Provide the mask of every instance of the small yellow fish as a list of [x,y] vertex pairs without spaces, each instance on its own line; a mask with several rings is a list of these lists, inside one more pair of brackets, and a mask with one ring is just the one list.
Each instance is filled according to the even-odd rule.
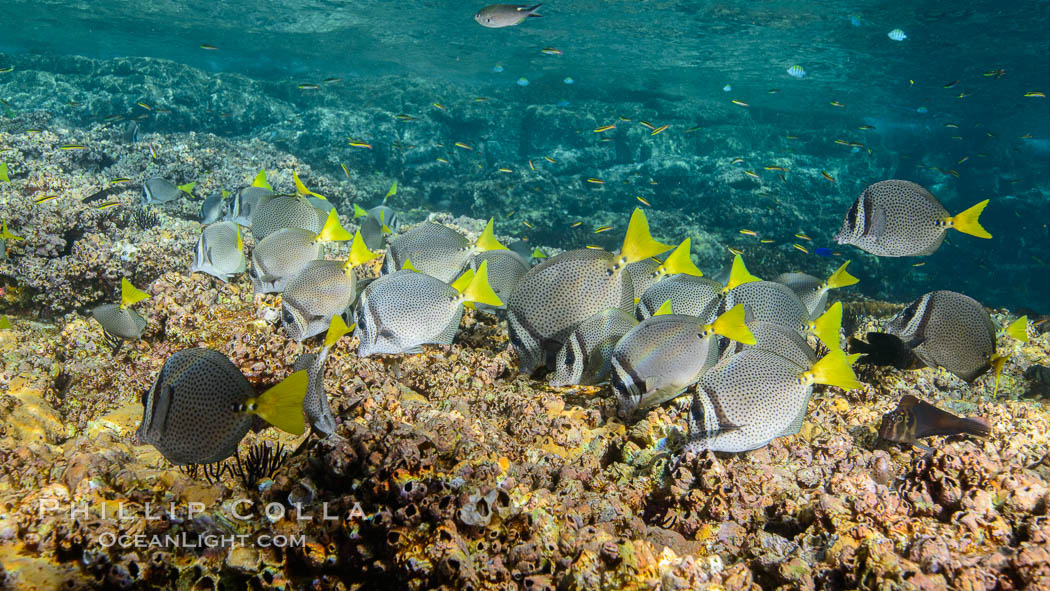
[[350,179],[350,175],[349,168],[344,164],[340,164],[341,167],[344,172],[344,173],[348,180]]
[[832,101],[829,103],[833,106],[838,107],[843,107],[846,106],[842,103],[838,101]]
[[960,81],[961,80],[955,80],[953,81],[948,83],[943,86],[943,88],[948,89],[949,89],[957,85]]
[[531,159],[529,159],[528,162],[530,169],[530,170],[535,171],[535,167]]
[[743,158],[734,158],[730,163],[734,165],[738,164],[742,164],[745,162]]
[[840,145],[849,145],[851,144],[847,141],[842,139],[838,139],[834,140],[834,143]]
[[594,232],[596,234],[606,232],[612,229],[612,226],[608,225],[604,225],[595,229]]
[[523,226],[524,224],[527,228],[532,229],[534,228],[533,225],[526,220],[522,220]]
[[570,228],[575,228],[580,226],[584,223],[581,221],[575,221],[577,222],[573,222],[570,226]]
[[374,147],[370,143],[359,141],[355,141],[351,140],[348,144],[352,147],[368,149],[372,149]]
[[587,179],[587,182],[594,184],[598,184],[600,185],[604,184],[604,180],[597,178],[592,177]]
[[734,98],[731,102],[736,105],[743,107],[749,107],[749,104],[743,101],[738,100]]
[[693,133],[701,129],[701,126],[697,125],[686,129],[686,130],[682,133],[687,134]]
[[619,121],[628,122],[632,121],[632,119],[621,115],[622,116],[618,116]]
[[799,239],[805,240],[808,241],[812,241],[812,239],[807,235],[803,233],[796,233],[794,236]]
[[649,201],[640,196],[637,196],[636,199],[640,202],[646,206],[651,207],[651,205]]
[[741,234],[757,237],[758,235],[756,231],[748,229],[743,229],[739,230],[740,235]]
[[743,252],[737,249],[730,247],[727,246],[727,250],[731,253],[738,256],[743,256]]
[[117,114],[113,114],[115,115],[110,115],[104,118],[104,121],[109,122],[119,121],[124,119],[123,115]]
[[799,136],[791,135],[787,135],[786,137],[785,135],[785,139],[790,140],[798,140],[799,138]]
[[762,177],[753,171],[749,170],[745,170],[744,173],[748,176],[752,177],[756,179],[760,179]]
[[456,142],[454,145],[459,148],[471,151],[473,150],[473,148],[467,144],[463,142]]
[[321,87],[317,84],[311,83],[302,83],[297,85],[297,88],[301,90],[317,90]]
[[158,151],[155,145],[151,142],[149,145],[150,154],[152,159],[156,159],[160,156],[158,156]]
[[957,161],[957,164],[961,164],[967,161],[970,157],[968,155],[961,158],[961,159]]
[[443,111],[447,111],[447,109],[444,105],[440,103],[435,102],[431,104],[433,105],[432,106],[438,109]]
[[560,56],[563,54],[562,50],[557,49],[553,47],[546,47],[540,51],[546,55],[553,55]]
[[498,171],[504,173],[513,173],[513,170],[509,168],[501,167],[503,168],[498,168]]
[[549,156],[544,156],[544,159],[548,161],[550,163],[556,163],[557,161],[553,158]]
[[10,72],[14,70],[14,67],[5,67],[7,68],[0,69],[0,73],[6,73]]
[[616,124],[610,124],[608,125],[602,126],[594,129],[593,132],[596,133],[600,133],[611,130],[616,128]]
[[202,44],[199,46],[201,49],[214,51],[219,49],[215,46],[210,44]]
[[955,97],[959,99],[967,97],[971,95],[973,93],[961,92]]
[[121,205],[121,201],[111,201],[99,205],[97,208],[99,210],[104,210],[113,207]]
[[417,120],[417,118],[407,114],[401,113],[396,115],[396,118],[401,121],[412,121]]
[[330,78],[325,78],[323,82],[327,84],[334,84],[342,81],[342,77],[328,77]]
[[946,123],[945,122],[944,127],[949,128],[959,128],[959,125],[955,123]]
[[42,204],[47,202],[58,198],[58,195],[49,195],[51,196],[46,196],[35,200],[34,203],[38,205]]
[[874,126],[868,125],[862,125],[858,127],[861,130],[866,130],[864,131],[870,130],[874,130],[875,128]]
[[821,169],[821,173],[824,178],[831,182],[835,182],[834,176],[833,178],[832,175],[827,172]]
[[661,133],[669,128],[669,124],[665,124],[655,129],[653,129],[650,135],[653,136],[657,135]]
[[1035,91],[1029,91],[1024,94],[1024,97],[1029,98],[1046,98],[1045,92]]
[[787,170],[786,168],[779,166],[765,166],[764,169],[770,171],[775,171],[786,172]]
[[795,249],[800,251],[806,254],[809,254],[809,251],[803,246],[799,244],[796,243],[792,245]]
[[87,146],[75,144],[69,145],[64,145],[59,148],[65,150],[86,150]]
[[918,262],[913,264],[912,266],[915,267],[920,267],[925,265],[927,263],[923,261],[922,262]]
[[760,243],[765,244],[771,244],[775,242],[775,240],[766,238],[768,239],[762,239],[761,238]]
[[650,130],[654,130],[655,126],[651,123],[647,121],[641,120],[643,121],[639,121],[640,124]]
[[437,157],[436,160],[439,162],[448,164],[450,162],[445,158],[441,157]]
[[113,179],[109,182],[112,184],[121,184],[133,182],[131,181],[133,180],[127,177],[119,177],[114,179]]

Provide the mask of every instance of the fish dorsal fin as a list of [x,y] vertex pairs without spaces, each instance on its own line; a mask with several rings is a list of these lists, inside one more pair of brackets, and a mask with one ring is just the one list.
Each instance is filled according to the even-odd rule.
[[371,260],[379,255],[369,249],[361,236],[360,228],[355,233],[351,247],[349,256],[343,268],[348,274],[352,268]]
[[388,199],[396,194],[398,185],[397,180],[394,180],[391,186],[385,195],[383,201],[384,206]]
[[670,298],[662,303],[657,310],[652,314],[653,316],[668,315],[673,314],[672,303]]
[[357,204],[354,204],[354,216],[353,214],[354,219],[367,216],[367,211],[362,208]]
[[851,261],[847,260],[829,277],[826,283],[828,289],[835,289],[856,284],[859,280],[847,272],[846,267]]
[[627,264],[653,257],[670,249],[672,247],[654,240],[651,235],[648,221],[642,209],[637,207],[631,216],[623,244],[620,250],[620,254]]
[[308,189],[298,176],[297,173],[293,172],[293,179],[295,184],[296,190],[299,195],[306,196],[313,196],[326,201],[325,197]]
[[337,314],[332,317],[330,325],[326,334],[323,346],[324,349],[328,349],[343,336],[353,330],[353,328],[347,326],[341,315]]
[[979,217],[983,210],[989,202],[987,199],[979,203],[956,215],[946,219],[947,223],[952,227],[957,230],[964,233],[981,238],[989,239],[993,236],[985,230],[980,224]]
[[252,186],[255,187],[264,188],[272,191],[272,187],[269,183],[267,179],[267,175],[265,169],[261,169],[257,174],[252,183]]
[[11,329],[12,327],[11,323],[7,316],[3,315],[0,315],[0,329]]
[[196,184],[196,181],[177,186],[179,190],[187,194],[192,196],[193,194],[192,192]]
[[751,274],[747,269],[740,254],[735,254],[733,261],[729,280],[724,290],[726,293],[736,287],[745,283],[760,281],[761,279]]
[[240,232],[240,226],[235,226],[237,248],[239,251],[243,250],[244,244],[243,246],[243,241],[242,236]]
[[478,250],[483,252],[493,250],[508,250],[494,237],[494,218],[490,218],[483,231],[475,243]]
[[840,349],[836,348],[819,360],[807,371],[803,373],[802,379],[811,384],[821,384],[837,386],[846,390],[860,389],[862,385],[857,379],[844,352]]
[[1028,342],[1027,326],[1028,322],[1027,315],[1020,317],[1006,328],[1004,332],[1011,337],[1024,343]]
[[322,242],[343,241],[351,239],[353,237],[341,226],[338,215],[334,209],[330,210],[326,221],[320,232],[315,238],[315,242]]
[[24,237],[18,236],[9,231],[6,220],[2,224],[2,231],[0,231],[0,239],[9,240],[24,240]]
[[[474,272],[465,288],[457,291],[461,291],[462,297],[467,301],[474,303],[480,303],[496,307],[500,307],[505,305],[492,288],[488,280],[487,261],[482,261],[476,272]],[[464,277],[468,274],[464,272]]]
[[246,403],[249,410],[269,423],[282,430],[295,435],[302,435],[305,431],[305,423],[302,406],[306,393],[309,380],[307,370],[300,370],[290,375],[282,381],[255,398],[249,399]]
[[539,247],[535,247],[530,256],[532,258],[547,258],[547,255]]
[[722,314],[710,325],[710,329],[715,333],[738,342],[749,345],[754,345],[756,341],[755,337],[746,324],[746,307],[742,304],[738,304]]
[[0,163],[0,182],[10,182],[9,176],[8,165],[5,163]]
[[815,335],[830,349],[839,349],[839,336],[841,329],[841,325],[843,310],[841,302],[836,302],[810,324],[810,330]]
[[692,261],[690,256],[691,238],[685,238],[665,260],[661,266],[661,272],[666,275],[681,274],[693,275],[699,277],[704,275],[695,265]]
[[151,297],[151,295],[133,286],[126,278],[123,278],[121,284],[121,303],[120,308],[125,310],[136,303]]

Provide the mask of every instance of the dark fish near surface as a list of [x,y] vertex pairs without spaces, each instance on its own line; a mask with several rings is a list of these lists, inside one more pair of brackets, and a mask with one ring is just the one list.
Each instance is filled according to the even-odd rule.
[[493,4],[485,7],[474,15],[476,22],[488,28],[499,28],[518,25],[529,17],[541,17],[535,11],[540,8],[542,4],[531,5],[503,4]]
[[970,383],[990,368],[996,345],[996,329],[984,307],[974,299],[960,293],[949,291],[935,291],[926,294],[914,301],[888,323],[886,332],[899,338],[915,355],[920,361],[931,367],[941,367]]
[[931,254],[939,248],[949,227],[980,238],[992,237],[979,223],[979,216],[989,201],[983,201],[953,217],[930,192],[916,183],[902,180],[885,180],[869,186],[851,206],[835,239],[840,244],[851,244],[878,256],[900,257],[905,256],[923,256]]
[[893,442],[912,445],[932,452],[932,449],[918,442],[919,439],[932,436],[947,436],[961,434],[968,434],[981,437],[988,437],[991,432],[991,426],[988,420],[982,417],[959,417],[938,408],[907,393],[902,398],[896,409],[883,415],[879,431],[880,438]]
[[144,409],[142,421],[136,433],[139,442],[152,444],[167,460],[176,465],[214,463],[231,456],[252,425],[255,415],[285,431],[298,435],[304,433],[303,401],[308,385],[308,377],[305,371],[296,372],[274,387],[259,395],[237,367],[221,352],[209,349],[193,348],[177,352],[167,359],[153,386],[142,398]]

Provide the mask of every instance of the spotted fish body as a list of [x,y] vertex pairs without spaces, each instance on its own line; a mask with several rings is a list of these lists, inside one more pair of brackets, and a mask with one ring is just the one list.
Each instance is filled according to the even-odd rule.
[[250,227],[252,223],[252,218],[256,210],[275,198],[274,193],[265,187],[250,186],[240,190],[231,201],[231,208],[227,215],[227,219],[234,222],[243,227]]
[[325,436],[332,434],[336,428],[336,424],[330,408],[327,396],[324,389],[324,367],[329,350],[326,346],[318,353],[304,353],[297,358],[293,367],[293,371],[307,370],[308,376],[308,386],[303,402],[303,410],[309,423],[316,431]]
[[629,417],[634,413],[660,404],[674,398],[695,382],[718,361],[719,348],[717,335],[696,317],[676,314],[652,316],[640,322],[618,341],[612,354],[610,380],[618,401],[618,411],[621,417]]
[[424,222],[413,227],[406,232],[389,241],[384,266],[384,274],[390,274],[401,269],[407,260],[411,261],[413,268],[420,272],[436,278],[445,283],[449,283],[458,276],[465,266],[472,253],[470,249],[470,241],[460,233],[446,226],[431,222]]
[[508,325],[511,342],[519,357],[520,372],[530,374],[543,364],[553,369],[555,356],[576,326],[588,318],[606,309],[613,308],[628,312],[633,309],[633,285],[630,277],[617,262],[616,256],[606,251],[587,249],[567,251],[550,258],[529,270],[512,293],[508,302]]
[[736,286],[727,293],[721,305],[721,309],[728,309],[738,304],[743,304],[747,310],[748,322],[759,321],[775,323],[801,332],[805,331],[810,319],[810,312],[790,288],[782,284],[768,281],[753,281]]
[[782,273],[773,280],[790,288],[809,311],[811,318],[815,318],[825,309],[828,298],[828,290],[824,288],[825,282],[814,276],[799,272]]
[[618,341],[639,323],[630,313],[614,308],[597,313],[581,323],[572,333],[557,355],[555,369],[549,383],[552,388],[573,385],[595,385],[607,379],[610,370],[612,354]]
[[355,275],[351,272],[347,274],[343,261],[329,260],[314,260],[307,263],[303,268],[285,287],[282,298],[282,322],[291,339],[300,341],[323,332],[327,330],[333,316],[341,313],[349,307],[355,295]]
[[176,185],[165,179],[158,177],[154,177],[146,181],[143,186],[143,194],[141,200],[141,204],[143,205],[168,203],[174,201],[184,194]]
[[938,250],[948,229],[953,227],[962,232],[985,238],[992,237],[978,224],[978,217],[987,200],[956,216],[952,216],[928,190],[913,182],[901,180],[885,180],[869,186],[851,206],[835,239],[840,244],[851,244],[878,256],[896,257],[929,255]]
[[227,215],[227,203],[221,193],[209,196],[202,203],[200,213],[201,223],[206,225],[211,224],[223,218]]
[[949,291],[935,291],[926,294],[914,301],[886,325],[886,332],[899,338],[908,346],[919,360],[931,367],[941,367],[967,381],[972,381],[990,369],[996,342],[996,329],[984,307],[977,301],[963,294]]
[[272,199],[257,208],[252,215],[251,222],[251,231],[254,238],[259,241],[279,230],[285,228],[300,228],[315,234],[319,232],[325,220],[315,207],[305,198],[299,195],[293,196],[279,196]]
[[658,281],[643,293],[637,305],[636,316],[640,319],[651,317],[665,301],[671,301],[674,312],[681,315],[695,316],[706,322],[712,321],[716,315],[721,296],[723,285],[711,279],[685,274],[676,274]]
[[450,285],[424,273],[402,270],[382,277],[371,283],[361,294],[357,310],[355,334],[360,342],[358,353],[360,357],[383,354],[418,353],[423,344],[451,344],[456,333],[463,313],[463,302],[457,300],[458,292]]
[[202,272],[212,275],[225,282],[245,271],[246,267],[246,259],[242,249],[243,246],[237,225],[230,221],[213,223],[203,229],[197,243],[194,261],[190,268],[190,272]]
[[[487,261],[488,275],[490,285],[503,302],[507,302],[511,294],[529,269],[528,263],[516,252],[505,249],[500,250],[491,250],[476,254],[470,258],[469,267],[476,271],[483,261]],[[494,309],[489,306],[480,303],[477,308],[484,311],[490,311]]]
[[120,304],[104,304],[92,309],[92,315],[102,327],[104,332],[112,338],[127,340],[136,340],[140,338],[146,326],[146,320],[134,310],[129,308],[122,309]]
[[311,261],[320,257],[320,245],[315,239],[317,234],[300,228],[283,228],[261,240],[252,251],[251,256],[252,261],[251,276],[256,293],[278,293],[283,292],[288,282],[293,278]]
[[756,342],[750,345],[724,339],[726,346],[719,357],[722,361],[748,348],[756,348],[777,354],[802,367],[810,367],[817,359],[816,354],[806,339],[800,332],[778,324],[760,321],[751,321],[748,326],[754,336]]
[[630,274],[634,291],[634,301],[639,301],[643,294],[652,286],[662,279],[658,272],[662,263],[658,260],[651,258],[627,264],[626,271]]
[[380,205],[370,209],[362,219],[360,225],[360,231],[367,247],[372,250],[378,250],[386,247],[388,232],[383,229],[384,224],[390,232],[397,232],[399,225],[399,220],[397,212],[388,206]]

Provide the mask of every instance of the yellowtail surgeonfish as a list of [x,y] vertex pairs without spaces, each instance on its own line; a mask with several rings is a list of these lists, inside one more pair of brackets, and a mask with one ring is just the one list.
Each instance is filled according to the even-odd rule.
[[150,297],[150,294],[136,288],[125,277],[121,282],[121,300],[119,304],[105,304],[95,307],[92,311],[92,316],[99,322],[108,341],[112,344],[114,353],[118,350],[124,340],[136,340],[140,338],[147,324],[144,318],[130,307],[135,304]]
[[800,272],[783,273],[777,276],[774,281],[788,286],[799,298],[809,311],[810,317],[814,319],[822,313],[826,307],[829,291],[856,284],[859,280],[845,270],[850,261],[846,261],[826,280],[822,280],[816,277]]
[[506,248],[494,237],[494,220],[490,219],[479,238],[473,243],[460,233],[444,225],[431,222],[424,222],[415,226],[390,241],[384,262],[384,273],[389,274],[402,269],[406,260],[411,260],[414,267],[419,272],[430,275],[448,284],[462,272],[472,255],[490,250],[501,250]]
[[275,197],[271,187],[267,180],[265,170],[261,170],[257,175],[251,185],[240,190],[232,199],[228,214],[227,219],[234,222],[243,227],[250,227],[252,223],[252,218],[256,210],[264,205]]
[[297,435],[304,434],[303,402],[308,386],[307,371],[299,371],[259,395],[242,373],[223,353],[212,349],[192,348],[177,352],[166,360],[149,392],[143,396],[143,417],[136,434],[138,442],[152,445],[171,463],[177,465],[215,463],[234,455],[239,443],[250,429],[256,416],[285,431]]
[[283,228],[269,235],[258,243],[251,253],[251,279],[256,293],[267,293],[282,292],[288,282],[298,274],[307,263],[320,257],[322,243],[326,242],[350,240],[351,236],[340,224],[338,216],[333,209],[320,232],[316,234],[301,228]]
[[197,243],[194,260],[190,268],[190,272],[202,272],[212,275],[224,282],[228,282],[233,277],[242,273],[246,270],[246,259],[243,249],[243,242],[239,226],[232,221],[223,221],[206,226],[202,231]]
[[287,284],[282,297],[282,322],[290,337],[297,341],[319,334],[328,329],[333,317],[342,314],[351,304],[356,294],[356,279],[353,269],[379,255],[368,249],[359,229],[353,238],[349,258],[345,261],[319,259],[308,262],[298,274]]
[[[472,256],[468,264],[470,269],[477,272],[482,263],[487,263],[488,269],[488,280],[493,290],[504,304],[500,309],[505,308],[505,304],[513,291],[527,272],[530,267],[529,263],[518,253],[508,249],[496,249],[479,253]],[[497,309],[483,303],[479,303],[475,306],[481,311],[491,312]]]
[[476,272],[468,270],[451,285],[429,275],[406,269],[381,277],[368,285],[362,293],[357,307],[355,336],[359,338],[358,356],[365,357],[377,354],[419,353],[423,344],[451,344],[457,332],[466,302],[483,303],[496,307],[504,305],[489,285],[487,275],[487,263],[483,262]]
[[864,190],[848,211],[841,228],[835,238],[839,244],[851,244],[874,255],[892,257],[930,255],[939,248],[949,228],[985,239],[993,237],[979,224],[979,217],[989,200],[985,200],[956,215],[952,216],[930,192],[918,184],[903,180],[887,180],[875,183]]
[[530,374],[542,365],[553,370],[556,355],[577,325],[597,313],[609,308],[631,312],[634,307],[634,287],[626,267],[631,263],[647,259],[667,251],[670,247],[653,239],[644,212],[639,207],[633,212],[620,252],[616,254],[599,249],[580,249],[567,251],[547,259],[528,271],[510,297],[507,316],[511,344],[519,358],[520,372]]
[[340,315],[333,316],[322,347],[318,353],[304,353],[297,358],[293,366],[293,372],[305,370],[308,376],[308,385],[302,408],[309,424],[315,432],[322,436],[328,436],[335,432],[336,424],[330,408],[324,386],[324,366],[331,347],[344,335],[352,331],[352,327],[348,327]]
[[554,369],[548,384],[553,387],[561,387],[573,385],[595,385],[607,379],[610,371],[612,355],[617,342],[639,323],[632,315],[618,308],[611,308],[593,315],[576,327],[557,355]]

